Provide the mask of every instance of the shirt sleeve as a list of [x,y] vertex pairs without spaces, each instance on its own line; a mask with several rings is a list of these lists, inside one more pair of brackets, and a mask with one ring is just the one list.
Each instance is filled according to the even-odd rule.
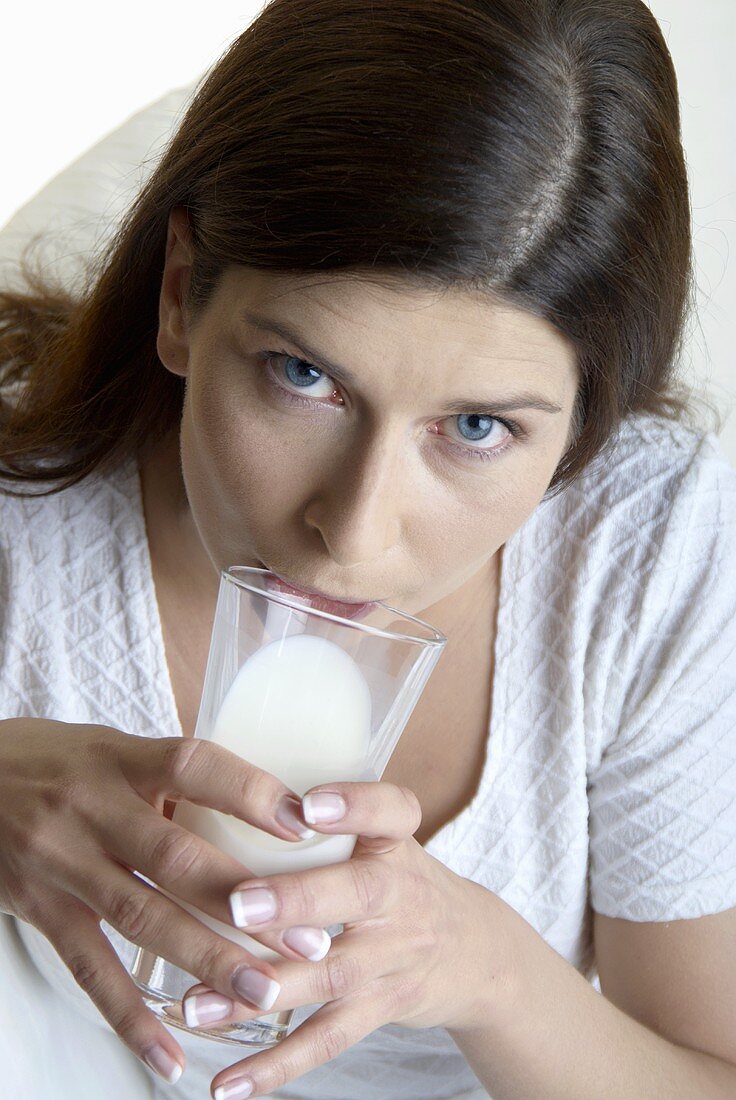
[[627,578],[633,623],[619,654],[621,660],[613,678],[621,686],[611,735],[588,777],[589,823],[589,893],[592,909],[602,914],[641,922],[698,917],[736,907],[736,470],[729,464],[715,435],[707,433],[679,469],[648,480],[658,502],[660,521],[656,524],[640,511],[640,538],[652,547],[636,577]]

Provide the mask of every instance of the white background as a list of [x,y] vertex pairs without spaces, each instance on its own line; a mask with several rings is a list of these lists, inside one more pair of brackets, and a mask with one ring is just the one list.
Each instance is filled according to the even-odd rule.
[[[62,2],[14,4],[12,14],[4,16],[0,41],[0,101],[3,105],[4,166],[0,178],[0,226],[54,175],[138,110],[172,90],[197,80],[263,7],[249,0],[190,6],[163,0],[131,0],[123,5],[92,4],[87,0],[66,0]],[[723,446],[736,465],[736,149],[736,0],[650,0],[674,59],[679,81],[684,141],[690,173],[699,299],[684,366],[687,379],[698,382],[724,415]]]

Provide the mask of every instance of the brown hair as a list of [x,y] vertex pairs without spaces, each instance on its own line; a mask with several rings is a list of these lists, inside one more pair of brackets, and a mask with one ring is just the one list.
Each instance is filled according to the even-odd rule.
[[692,398],[674,376],[693,291],[688,183],[681,141],[676,75],[657,20],[640,0],[271,0],[203,78],[161,159],[100,255],[90,258],[83,288],[77,295],[51,283],[20,258],[27,291],[0,293],[0,381],[20,395],[0,407],[0,475],[12,483],[52,481],[54,493],[171,430],[180,420],[185,382],[163,368],[157,356],[158,307],[169,212],[175,205],[187,208],[195,254],[186,306],[195,321],[228,265],[243,264],[311,279],[323,272],[438,291],[456,289],[500,298],[543,317],[573,341],[581,374],[573,437],[547,490],[554,495],[606,448],[623,416],[639,411],[684,418]]

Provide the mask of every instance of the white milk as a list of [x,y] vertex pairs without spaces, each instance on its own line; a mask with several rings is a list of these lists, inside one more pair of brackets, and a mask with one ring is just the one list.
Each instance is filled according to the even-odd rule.
[[[299,796],[317,784],[370,778],[366,766],[371,727],[371,692],[357,664],[340,646],[322,637],[302,633],[281,638],[257,650],[239,670],[223,701],[210,739],[278,778]],[[174,821],[238,860],[256,876],[310,868],[347,860],[352,853],[357,838],[353,835],[316,836],[302,841],[285,841],[234,817],[184,801],[176,803]],[[173,900],[219,934],[264,958],[281,957],[230,924],[225,924],[163,890]]]

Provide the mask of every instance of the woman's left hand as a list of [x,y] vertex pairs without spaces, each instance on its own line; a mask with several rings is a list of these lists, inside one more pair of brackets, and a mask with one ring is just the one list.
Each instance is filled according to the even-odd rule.
[[[230,1066],[212,1080],[212,1095],[218,1100],[266,1094],[335,1057],[384,1024],[397,1023],[410,1028],[444,1027],[459,1031],[489,1024],[489,1011],[510,983],[512,971],[504,905],[492,892],[456,874],[426,852],[413,836],[422,821],[419,801],[411,790],[385,782],[336,783],[309,791],[301,806],[315,805],[318,791],[341,795],[346,807],[344,815],[330,824],[304,818],[319,833],[351,833],[359,836],[350,860],[313,869],[250,879],[238,885],[231,896],[233,912],[243,912],[233,895],[255,889],[262,902],[264,888],[273,892],[277,914],[271,919],[241,927],[287,957],[271,961],[281,988],[268,1013],[319,1003],[323,1006],[278,1044]],[[281,936],[294,926],[322,928],[337,924],[345,926],[321,961],[309,962],[283,943]],[[217,1023],[243,1021],[263,1016],[264,1008],[253,1008],[230,992],[235,1009]],[[187,999],[206,992],[210,1003],[214,994],[206,987],[198,984],[186,992]],[[237,1079],[244,1091],[226,1088]],[[245,1078],[253,1083],[249,1094]]]

